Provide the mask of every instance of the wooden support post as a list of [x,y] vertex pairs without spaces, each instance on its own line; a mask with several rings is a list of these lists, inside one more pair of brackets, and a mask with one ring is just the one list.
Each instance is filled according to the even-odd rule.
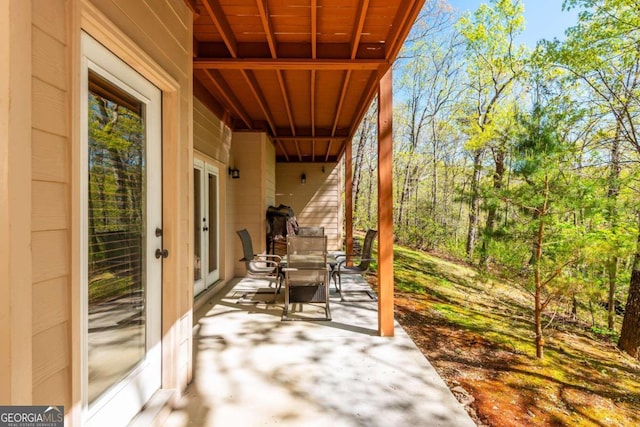
[[378,96],[378,290],[379,296],[378,319],[378,331],[380,336],[394,336],[394,288],[393,265],[393,190],[392,186],[393,168],[392,112],[392,71],[390,67],[379,81]]
[[346,143],[345,154],[345,213],[346,251],[348,254],[353,253],[353,179],[352,156],[352,140],[348,140]]
[[18,0],[0,1],[0,99],[0,210],[0,346],[0,370],[2,377],[0,384],[0,404],[5,405],[33,405],[33,318],[33,283],[32,260],[34,253],[38,253],[32,242],[32,93],[32,3]]

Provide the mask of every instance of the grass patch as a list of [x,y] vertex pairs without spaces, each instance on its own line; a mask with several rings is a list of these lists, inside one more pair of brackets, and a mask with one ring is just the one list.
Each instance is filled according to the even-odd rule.
[[[538,425],[577,426],[617,426],[640,425],[639,407],[640,403],[640,363],[615,348],[616,333],[591,324],[591,314],[584,311],[582,318],[570,318],[569,308],[558,305],[550,307],[548,312],[556,315],[545,319],[545,359],[535,359],[532,297],[515,284],[480,274],[468,265],[438,258],[423,252],[397,247],[395,253],[396,314],[399,321],[450,386],[461,385],[476,398],[472,406],[479,420],[493,426],[525,426]],[[597,313],[598,318],[604,318],[607,313]]]

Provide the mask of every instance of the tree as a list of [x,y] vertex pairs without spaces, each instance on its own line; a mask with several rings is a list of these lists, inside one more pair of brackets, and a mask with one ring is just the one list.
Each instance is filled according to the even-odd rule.
[[[523,240],[522,263],[521,275],[526,289],[532,294],[534,301],[534,317],[536,356],[541,359],[544,355],[544,341],[542,315],[552,301],[565,293],[571,287],[565,271],[580,259],[584,244],[584,229],[571,220],[571,214],[586,200],[585,189],[570,172],[573,156],[571,144],[560,136],[557,130],[561,116],[550,111],[549,106],[537,99],[530,114],[520,116],[514,149],[514,176],[521,181],[520,185],[502,192],[518,210],[517,215],[519,220],[514,223],[512,233]],[[531,252],[525,251],[528,246]]]
[[[469,81],[469,99],[473,104],[473,112],[469,115],[468,130],[469,139],[468,148],[472,153],[473,165],[471,181],[469,219],[466,249],[467,258],[472,261],[478,235],[478,227],[480,215],[480,181],[482,173],[484,155],[489,144],[495,137],[494,116],[500,104],[522,72],[524,52],[524,47],[515,46],[514,38],[524,29],[523,6],[520,0],[491,0],[490,4],[481,4],[472,18],[468,15],[459,21],[459,28],[466,41],[468,66],[467,70]],[[504,153],[498,145],[494,151],[494,159],[497,165],[494,181],[498,186],[502,179]],[[490,233],[495,222],[495,211],[492,207],[487,218],[487,228]]]
[[[549,56],[589,88],[595,100],[605,108],[614,121],[617,135],[613,143],[623,142],[628,144],[640,154],[639,114],[640,109],[640,9],[636,0],[565,0],[565,7],[571,8],[578,7],[582,8],[578,24],[567,31],[568,38],[563,44],[557,41],[545,43]],[[640,247],[632,267],[629,291],[619,343],[619,348],[635,357],[640,357]],[[618,191],[613,173],[609,186],[609,194],[612,200],[617,197]],[[612,156],[617,148],[612,147]],[[609,259],[610,267],[614,259]],[[640,208],[637,213],[640,219]]]

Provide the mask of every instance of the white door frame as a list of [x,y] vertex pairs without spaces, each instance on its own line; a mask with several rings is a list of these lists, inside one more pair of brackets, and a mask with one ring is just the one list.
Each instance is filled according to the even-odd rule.
[[[80,275],[81,281],[80,316],[82,329],[80,335],[82,354],[81,358],[82,384],[82,414],[83,424],[112,426],[125,425],[137,414],[146,402],[161,386],[161,368],[162,262],[154,257],[155,250],[161,247],[162,239],[154,234],[154,230],[162,226],[162,94],[160,90],[90,36],[83,32],[81,36],[81,49],[82,55],[80,101],[81,110],[80,179]],[[146,182],[158,185],[147,186],[146,213],[147,220],[146,261],[147,304],[145,313],[146,337],[146,354],[144,359],[123,379],[89,405],[88,398],[88,341],[86,336],[88,325],[88,220],[87,216],[88,204],[88,122],[88,73],[89,69],[130,93],[145,104],[146,154]]]
[[[194,156],[194,164],[193,168],[200,170],[200,212],[194,227],[200,229],[200,252],[201,278],[194,281],[194,296],[195,296],[207,289],[220,278],[220,181],[219,168],[199,158]],[[210,220],[211,214],[209,210],[210,202],[209,198],[210,196],[209,179],[210,174],[216,177],[216,190],[215,213],[216,223],[212,224]],[[218,268],[213,271],[209,272],[209,240],[212,235],[217,237],[214,243],[216,246],[217,262]]]

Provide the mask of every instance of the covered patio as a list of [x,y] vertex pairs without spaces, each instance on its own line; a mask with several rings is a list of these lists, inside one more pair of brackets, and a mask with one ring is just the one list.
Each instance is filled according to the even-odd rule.
[[376,329],[377,303],[369,296],[370,288],[361,276],[345,277],[344,287],[351,291],[342,303],[332,288],[331,299],[332,321],[322,322],[300,321],[282,322],[282,293],[276,303],[269,303],[274,294],[267,281],[246,278],[235,279],[195,313],[193,356],[194,379],[165,423],[165,427],[200,426],[258,426],[262,425],[297,426],[439,426],[463,427],[475,425],[428,361],[398,324],[394,325],[395,335],[393,339],[379,337]]

